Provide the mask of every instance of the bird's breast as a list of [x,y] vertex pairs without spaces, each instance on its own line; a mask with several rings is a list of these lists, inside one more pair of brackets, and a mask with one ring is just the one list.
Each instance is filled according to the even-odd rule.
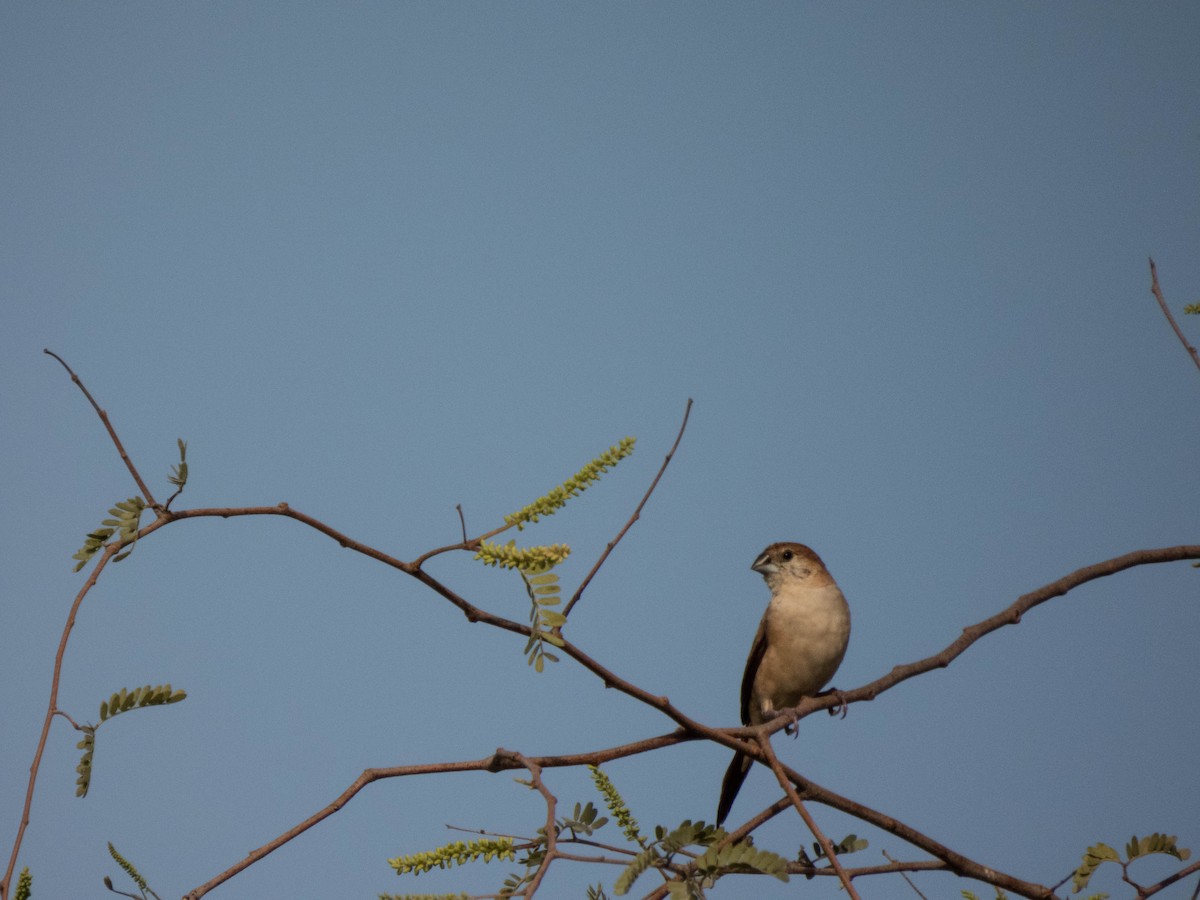
[[834,585],[782,593],[773,598],[767,610],[766,634],[767,646],[757,674],[755,696],[751,705],[751,716],[756,718],[766,700],[776,709],[794,706],[804,697],[816,694],[833,676],[845,655],[850,631],[850,612],[841,590]]

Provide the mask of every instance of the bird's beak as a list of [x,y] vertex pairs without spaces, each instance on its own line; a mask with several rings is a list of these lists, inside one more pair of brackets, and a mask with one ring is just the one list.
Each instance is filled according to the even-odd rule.
[[751,569],[765,576],[777,572],[778,568],[769,558],[766,554],[762,554],[751,567]]

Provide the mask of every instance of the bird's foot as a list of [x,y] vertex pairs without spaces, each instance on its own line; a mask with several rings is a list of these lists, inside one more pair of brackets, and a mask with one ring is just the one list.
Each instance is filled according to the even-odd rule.
[[817,695],[822,696],[832,695],[837,698],[838,702],[835,706],[830,707],[828,711],[829,715],[834,716],[840,715],[844,720],[848,712],[848,703],[845,692],[835,688],[830,688]]
[[798,730],[797,725],[799,716],[796,708],[789,707],[782,709],[774,709],[770,710],[769,718],[773,719],[780,717],[788,718],[788,722],[783,728],[784,733],[790,735],[794,738],[798,736]]

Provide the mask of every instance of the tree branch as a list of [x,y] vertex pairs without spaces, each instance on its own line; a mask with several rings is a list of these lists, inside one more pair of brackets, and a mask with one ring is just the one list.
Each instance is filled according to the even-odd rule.
[[[873,682],[844,694],[845,701],[872,700],[885,691],[915,676],[937,668],[945,668],[975,642],[986,635],[1005,626],[1018,624],[1027,612],[1047,601],[1064,595],[1083,584],[1143,565],[1200,559],[1200,545],[1181,545],[1172,547],[1135,551],[1079,569],[1025,595],[1001,612],[963,630],[962,634],[939,653],[909,664],[895,667],[891,672]],[[813,708],[831,708],[839,702],[838,696],[827,696],[814,701]]]
[[[558,857],[556,822],[556,809],[557,799],[545,785],[541,777],[542,768],[539,764],[516,752],[511,752],[513,759],[528,770],[531,776],[531,786],[542,795],[547,807],[546,820],[544,827],[546,842],[544,855],[533,879],[523,893],[527,900],[533,897],[544,879],[554,859]],[[504,752],[498,749],[497,756]]]
[[268,843],[248,854],[245,858],[187,894],[183,900],[198,900],[210,891],[340,810],[366,786],[378,780],[410,776],[474,771],[497,772],[526,768],[530,762],[541,768],[572,767],[605,762],[676,744],[691,739],[677,732],[590,753],[550,756],[524,757],[520,760],[510,751],[499,750],[489,756],[476,760],[366,769],[336,798],[326,806]]
[[[744,753],[769,766],[798,789],[788,792],[802,811],[801,797],[830,806],[895,835],[939,859],[931,864],[1029,898],[1053,898],[1053,889],[1024,881],[980,865],[893,818],[812,783],[774,758],[769,736],[789,722],[846,701],[871,700],[906,680],[936,668],[945,668],[976,641],[1003,626],[1018,623],[1026,612],[1083,584],[1139,565],[1200,558],[1200,545],[1181,546],[1138,551],[1077,570],[1022,597],[1001,612],[963,630],[957,639],[936,655],[894,668],[886,675],[849,693],[805,699],[796,709],[796,716],[782,717],[764,726],[716,729],[692,719],[663,696],[655,695],[615,674],[570,641],[563,640],[562,650],[603,683],[661,712],[680,726],[675,732],[630,744],[583,754],[529,758],[503,750],[481,760],[368,769],[328,805],[186,896],[195,900],[339,810],[366,785],[383,778],[463,771],[499,771],[524,767],[533,774],[535,785],[541,785],[541,768],[595,764],[702,738]],[[482,610],[424,571],[421,565],[434,555],[453,550],[475,550],[480,541],[510,528],[507,524],[472,540],[464,541],[428,552],[409,563],[360,542],[285,503],[267,507],[197,509],[174,512],[155,504],[104,412],[63,359],[47,350],[68,372],[100,416],[120,455],[158,517],[139,531],[139,539],[178,519],[259,515],[283,516],[301,522],[346,547],[408,574],[460,609],[467,619],[527,637],[530,627]],[[4,881],[0,883],[0,897],[6,896],[29,815],[37,772],[54,715],[65,647],[81,602],[122,544],[109,544],[73,604],[59,644],[47,714],[31,770],[22,819]],[[636,522],[680,444],[692,406],[690,399],[678,435],[653,481],[627,523],[601,555],[567,606],[568,612],[622,538]],[[732,835],[744,835],[789,805],[786,799],[773,804]],[[546,860],[535,877],[531,891],[537,888],[555,848],[550,843]],[[851,896],[855,895],[846,871],[839,873]],[[1155,296],[1163,303],[1151,260]],[[835,854],[826,846],[831,865],[840,868]],[[549,805],[548,836],[553,824],[553,804]],[[823,846],[829,842],[811,825]]]
[[79,610],[85,597],[96,583],[100,575],[114,555],[120,550],[119,542],[107,546],[84,585],[78,593],[70,609],[61,634],[52,672],[52,682],[46,713],[29,774],[21,818],[3,880],[0,884],[0,898],[7,898],[25,832],[30,822],[31,807],[41,763],[52,722],[58,710],[57,701],[65,652]]
[[628,521],[616,536],[606,547],[591,569],[584,578],[563,611],[563,616],[568,616],[593,578],[634,523],[640,519],[641,512],[653,493],[671,461],[680,443],[689,420],[693,400],[688,398],[683,419],[676,437],[654,479]]
[[154,499],[153,495],[143,480],[124,448],[108,417],[107,412],[100,407],[81,380],[65,361],[56,354],[48,349],[44,349],[44,353],[51,356],[59,362],[69,374],[73,382],[79,387],[102,421],[121,458],[138,486],[147,505],[161,513],[162,508]]
[[1200,356],[1195,347],[1191,345],[1178,325],[1167,304],[1160,289],[1154,260],[1149,257],[1149,265],[1152,278],[1151,291],[1155,297],[1163,313],[1180,341],[1188,352],[1196,366],[1200,370]]
[[832,844],[805,807],[779,762],[770,743],[770,736],[763,736],[758,739],[758,743],[767,759],[769,765],[788,798],[824,851],[827,858],[842,884],[848,896],[857,900],[861,899],[837,856]]
[[[1138,889],[1138,900],[1149,897],[1196,872],[1200,871],[1200,859],[1151,886]],[[1194,897],[1200,894],[1200,884],[1198,884]]]

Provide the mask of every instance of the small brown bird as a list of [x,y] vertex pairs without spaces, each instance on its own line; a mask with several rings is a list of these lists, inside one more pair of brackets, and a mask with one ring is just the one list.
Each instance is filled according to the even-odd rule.
[[[813,696],[832,678],[846,653],[850,632],[850,611],[843,594],[817,554],[806,545],[785,542],[769,545],[750,567],[764,576],[772,596],[760,623],[748,659],[741,687],[741,720],[744,725],[758,725],[799,704],[804,697]],[[724,822],[752,764],[750,757],[736,753],[723,779],[716,820],[718,826]]]

